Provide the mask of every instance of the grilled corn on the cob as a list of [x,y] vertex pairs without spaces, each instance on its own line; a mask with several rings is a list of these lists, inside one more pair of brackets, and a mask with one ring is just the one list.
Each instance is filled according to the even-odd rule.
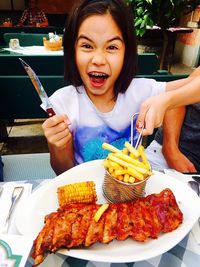
[[57,190],[59,206],[63,206],[67,204],[74,203],[92,203],[96,202],[97,198],[95,186],[95,183],[92,181],[88,181],[84,182],[81,182],[67,185],[60,187],[59,186]]

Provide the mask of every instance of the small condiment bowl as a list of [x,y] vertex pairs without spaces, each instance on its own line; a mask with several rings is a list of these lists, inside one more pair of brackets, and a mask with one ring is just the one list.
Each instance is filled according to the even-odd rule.
[[52,41],[47,40],[44,36],[43,41],[44,47],[48,50],[53,51],[57,51],[62,49],[62,37],[58,37],[60,38],[56,41],[50,42]]

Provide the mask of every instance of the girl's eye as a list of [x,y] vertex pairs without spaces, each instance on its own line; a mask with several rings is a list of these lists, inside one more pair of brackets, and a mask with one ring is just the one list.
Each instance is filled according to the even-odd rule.
[[86,49],[91,49],[93,47],[89,44],[83,44],[80,46]]
[[108,50],[118,50],[118,47],[114,45],[110,45],[108,48]]

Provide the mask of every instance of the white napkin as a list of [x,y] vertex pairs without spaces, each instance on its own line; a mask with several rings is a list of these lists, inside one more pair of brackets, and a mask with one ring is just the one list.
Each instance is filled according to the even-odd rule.
[[10,207],[11,203],[11,197],[13,190],[15,186],[23,186],[24,188],[23,192],[20,198],[17,202],[15,207],[12,213],[10,220],[10,226],[8,230],[7,234],[18,234],[18,232],[15,225],[15,218],[16,210],[21,207],[20,206],[27,198],[31,193],[32,189],[32,184],[28,183],[20,183],[20,184],[16,182],[8,182],[3,185],[3,191],[0,198],[0,233],[3,233],[7,215],[8,215],[8,211]]
[[[187,182],[192,180],[192,175],[185,175],[172,169],[164,169],[164,173],[177,179],[187,184],[187,183],[189,183]],[[200,244],[200,226],[198,222],[198,220],[193,227],[192,229],[192,233],[197,243]]]

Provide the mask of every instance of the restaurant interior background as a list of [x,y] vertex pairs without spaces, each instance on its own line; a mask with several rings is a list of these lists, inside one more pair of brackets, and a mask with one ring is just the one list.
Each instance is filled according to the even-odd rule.
[[[200,41],[200,22],[200,6],[198,6],[194,12],[183,17],[182,21],[180,26],[185,27],[189,27],[193,29],[192,33],[179,34],[176,36],[176,40],[173,58],[174,62],[178,62],[190,67],[195,67],[199,65],[200,57],[200,51],[199,47]],[[67,15],[72,6],[77,0],[69,0],[65,1],[61,0],[38,0],[38,7],[45,12],[48,18],[50,26],[55,28],[59,34],[62,33]],[[0,0],[0,26],[2,26],[3,22],[9,18],[11,19],[13,26],[16,26],[23,11],[27,5],[28,0]],[[3,34],[6,31],[0,27],[0,46],[4,45]],[[39,29],[40,34],[43,30]],[[44,29],[45,34],[47,30]],[[33,30],[37,32],[37,29]],[[9,29],[6,30],[9,32]]]

